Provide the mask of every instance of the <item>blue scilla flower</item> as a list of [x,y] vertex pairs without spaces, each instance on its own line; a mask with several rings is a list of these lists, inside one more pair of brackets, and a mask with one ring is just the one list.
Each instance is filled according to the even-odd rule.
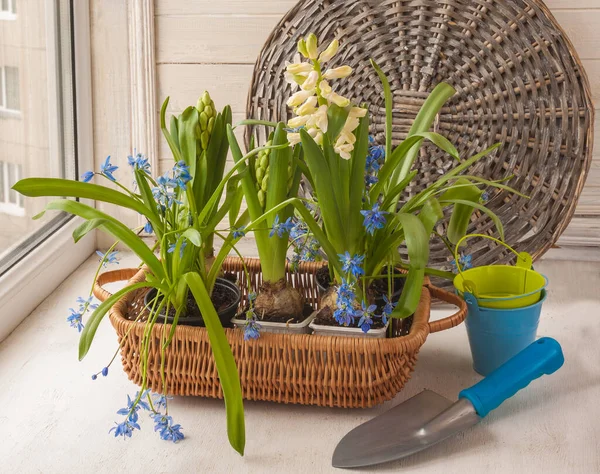
[[359,276],[364,274],[364,270],[360,267],[365,257],[364,255],[354,255],[353,258],[347,250],[344,254],[337,254],[343,266],[342,269],[346,274],[350,274],[356,278]]
[[292,240],[296,240],[307,234],[307,229],[304,223],[300,222],[298,222],[291,227],[290,232],[290,237]]
[[175,181],[166,173],[165,175],[161,176],[157,179],[157,186],[153,187],[151,191],[155,200],[164,207],[170,207],[173,203],[182,204],[176,199],[176,195],[173,189],[177,187],[178,183]]
[[184,435],[181,431],[181,424],[173,424],[172,417],[166,415],[158,414],[154,417],[155,425],[154,430],[159,432],[161,439],[168,441],[172,441],[176,443],[181,440],[184,439]]
[[110,163],[111,156],[108,156],[105,161],[101,166],[101,173],[105,176],[112,181],[116,181],[116,179],[113,175],[112,173],[114,173],[118,168],[118,167]]
[[[180,258],[182,258],[184,253],[185,248],[187,245],[187,241],[183,240],[180,247]],[[173,253],[175,251],[177,244],[177,242],[173,243],[174,244],[169,245],[167,252],[169,253]]]
[[382,321],[384,325],[387,324],[388,319],[391,315],[398,303],[399,302],[394,302],[390,301],[387,295],[384,295],[383,297],[385,304],[384,309],[383,307],[381,318],[382,316]]
[[385,216],[389,212],[380,210],[380,203],[376,202],[373,207],[369,210],[364,210],[360,211],[364,218],[363,225],[366,229],[369,234],[373,235],[376,230],[384,227],[386,222]]
[[81,175],[81,181],[86,183],[91,181],[95,174],[93,171],[87,171]]
[[96,254],[100,257],[100,261],[103,261],[102,266],[106,268],[108,264],[119,264],[119,262],[116,257],[118,255],[118,251],[112,251],[106,254],[98,250],[97,249]]
[[115,432],[114,436],[116,437],[123,436],[124,440],[127,437],[131,437],[133,433],[134,429],[140,430],[141,429],[138,423],[127,420],[123,421],[125,422],[119,423],[114,422],[117,426],[110,429],[109,433],[114,430]]
[[250,292],[248,295],[248,301],[250,302],[254,302],[252,301],[256,300],[257,295],[256,292]]
[[149,392],[145,391],[140,398],[139,402],[136,405],[136,399],[140,396],[139,391],[133,399],[127,394],[127,406],[118,410],[116,414],[127,416],[127,419],[132,422],[137,422],[139,416],[137,412],[142,408],[146,410],[151,410],[147,402],[143,401],[143,396]]
[[189,172],[189,168],[183,160],[179,160],[173,168],[173,179],[182,190],[185,190],[187,184],[192,178]]
[[147,221],[143,228],[144,232],[148,234],[152,234],[153,232],[153,228],[152,224],[148,221]]
[[279,215],[276,215],[273,225],[270,232],[269,237],[273,237],[276,233],[281,239],[286,233],[290,233],[292,228],[294,227],[294,223],[293,223],[291,218],[289,218],[283,223],[279,223]]
[[87,310],[93,310],[97,309],[98,305],[98,304],[93,303],[94,297],[90,295],[87,299],[80,297],[77,298],[76,301],[79,305],[79,309],[82,313],[86,311]]
[[378,307],[375,305],[371,305],[367,307],[367,306],[363,300],[362,305],[362,309],[357,311],[357,317],[360,317],[358,325],[365,334],[370,330],[373,323],[374,313]]
[[168,397],[164,395],[158,395],[153,399],[153,404],[156,410],[160,410],[160,409],[164,408],[166,409],[168,401],[172,399],[172,397]]
[[338,286],[337,291],[337,301],[348,301],[353,302],[356,296],[355,293],[355,289],[354,284],[346,279],[342,279],[342,284]]
[[[473,268],[472,261],[472,255],[468,254],[464,255],[459,256],[459,262],[460,266],[463,271]],[[455,259],[454,259],[449,263],[451,263],[453,271],[453,273],[458,273],[458,270],[457,265]]]
[[366,174],[365,177],[365,183],[367,187],[369,187],[377,183],[378,183],[379,180],[377,176],[370,174]]
[[256,317],[253,310],[248,310],[246,313],[247,320],[244,329],[244,340],[247,341],[253,339],[257,339],[260,337],[260,333],[261,325],[257,322]]
[[299,270],[299,266],[302,259],[301,251],[297,246],[294,250],[291,258],[287,258],[289,269],[291,272],[295,273]]
[[70,323],[70,327],[76,328],[80,333],[84,326],[82,322],[82,316],[81,312],[78,312],[71,308],[68,310],[72,313],[67,317],[67,321]]
[[246,234],[245,230],[245,226],[241,226],[241,227],[233,229],[233,238],[236,239],[244,237]]
[[490,198],[490,196],[488,192],[483,192],[481,196],[480,197],[479,202],[482,204],[484,204],[488,202]]
[[150,165],[149,161],[145,156],[140,153],[136,153],[135,156],[129,155],[128,158],[128,163],[134,170],[137,169],[141,170],[149,175],[150,173]]
[[353,307],[344,305],[338,305],[337,309],[334,312],[334,319],[342,326],[348,327],[354,324],[355,316],[356,318],[355,310]]
[[108,367],[104,367],[101,372],[104,377],[106,377],[108,375],[108,371],[109,371]]

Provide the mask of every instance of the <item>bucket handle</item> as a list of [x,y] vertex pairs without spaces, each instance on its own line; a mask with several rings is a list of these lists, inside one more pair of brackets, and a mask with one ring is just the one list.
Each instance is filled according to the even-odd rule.
[[499,239],[483,234],[469,234],[462,237],[455,246],[454,255],[456,265],[459,275],[463,278],[465,290],[469,291],[476,294],[476,290],[475,285],[464,277],[463,271],[461,268],[458,255],[460,246],[464,241],[472,237],[476,237],[483,238],[494,241],[496,243],[503,246],[517,256],[516,266],[522,268],[529,269],[533,269],[532,258],[528,252],[518,252],[507,244]]

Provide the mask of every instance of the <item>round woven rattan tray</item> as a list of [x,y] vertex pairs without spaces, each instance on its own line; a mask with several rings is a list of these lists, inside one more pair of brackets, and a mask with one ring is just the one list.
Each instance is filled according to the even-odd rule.
[[[384,97],[377,76],[368,63],[372,57],[387,74],[394,92],[393,135],[395,144],[404,139],[417,112],[430,91],[441,81],[449,82],[457,91],[438,116],[434,128],[454,143],[463,157],[469,157],[496,142],[504,143],[499,152],[479,162],[469,173],[497,180],[514,174],[508,184],[531,198],[527,199],[503,192],[490,192],[489,208],[499,216],[505,227],[506,241],[518,251],[527,251],[537,258],[550,248],[567,226],[573,214],[591,163],[593,139],[593,108],[588,80],[571,43],[543,3],[537,0],[300,0],[271,33],[256,63],[247,108],[247,117],[272,121],[287,120],[291,115],[285,103],[291,92],[283,77],[286,62],[295,57],[297,40],[311,31],[317,33],[321,42],[339,38],[341,48],[332,65],[348,64],[354,68],[354,74],[346,81],[337,81],[340,93],[358,103],[368,102],[372,119],[371,133],[380,144],[384,143]],[[456,161],[429,146],[424,146],[417,166],[420,171],[413,185],[407,191],[407,198],[456,165]],[[488,240],[475,240],[468,245],[475,266],[509,261],[513,255]],[[447,268],[451,255],[440,240],[432,243],[430,265]],[[488,217],[476,211],[468,231],[493,235],[496,231]],[[246,132],[247,144],[251,133],[256,133],[259,143],[264,143],[265,130],[249,128]],[[304,192],[310,194],[311,190],[305,185]]]

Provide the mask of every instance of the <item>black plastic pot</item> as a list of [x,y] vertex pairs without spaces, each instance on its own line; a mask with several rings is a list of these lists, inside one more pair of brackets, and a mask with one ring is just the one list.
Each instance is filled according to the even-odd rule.
[[[232,327],[231,320],[237,312],[241,298],[241,291],[235,284],[228,280],[221,278],[217,278],[215,285],[215,289],[218,287],[235,295],[234,303],[217,313],[223,327]],[[204,321],[202,317],[193,317],[179,316],[178,325],[183,325],[199,327],[205,327]],[[156,289],[153,289],[145,295],[144,303],[147,307],[151,306],[152,302],[156,295]],[[158,316],[158,322],[171,324],[174,318],[171,316],[166,316],[164,310]]]

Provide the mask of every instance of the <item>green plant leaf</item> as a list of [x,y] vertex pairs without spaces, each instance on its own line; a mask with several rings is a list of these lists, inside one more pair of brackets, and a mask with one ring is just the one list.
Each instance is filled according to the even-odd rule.
[[244,412],[241,386],[235,360],[223,328],[208,292],[199,274],[190,272],[183,276],[193,295],[195,300],[201,310],[208,334],[212,351],[224,396],[227,416],[227,431],[230,444],[237,452],[243,455],[245,446],[245,429]]
[[99,305],[97,309],[92,314],[88,320],[81,334],[79,344],[79,360],[82,360],[88,353],[96,333],[98,327],[103,318],[117,301],[130,292],[143,288],[154,287],[154,285],[148,282],[142,282],[136,284],[130,285],[118,291]]
[[420,211],[418,216],[423,225],[428,236],[431,236],[434,228],[437,223],[443,216],[443,210],[438,200],[434,198],[430,198],[425,204]]
[[339,180],[334,179],[322,151],[305,129],[300,130],[305,159],[311,175],[314,181],[315,186],[314,190],[319,200],[319,205],[327,233],[333,245],[337,248],[341,248],[345,247],[345,239],[344,222],[340,213],[334,187]]
[[153,220],[153,212],[141,202],[131,197],[126,194],[101,185],[93,184],[58,178],[26,178],[17,182],[12,188],[21,194],[28,197],[71,197],[94,200],[108,203],[133,210]]
[[235,127],[233,127],[233,129],[237,128],[239,126],[246,126],[261,125],[276,128],[278,124],[275,122],[266,121],[262,120],[246,119],[237,123]]
[[133,232],[126,226],[112,217],[102,212],[84,204],[76,201],[62,199],[50,202],[46,207],[47,210],[58,210],[67,212],[82,217],[87,220],[96,219],[103,219],[105,222],[98,227],[113,235],[130,249],[135,252],[157,277],[164,278],[164,271],[160,262],[149,247]]
[[190,227],[183,233],[183,237],[190,241],[193,245],[197,247],[201,247],[202,243],[202,240],[200,232],[199,232],[195,229]]
[[179,143],[173,138],[169,132],[166,127],[166,110],[170,99],[168,96],[163,103],[160,114],[161,124],[161,129],[170,148],[174,158],[175,162],[182,160],[181,153],[179,147]]
[[[346,164],[351,165],[350,175],[349,192],[349,205],[348,228],[350,234],[349,241],[354,242],[358,241],[364,230],[362,225],[363,217],[360,213],[362,209],[365,186],[365,170],[369,144],[369,115],[368,112],[366,116],[360,119],[360,124],[355,133],[357,139],[354,148],[351,161]],[[355,249],[347,249],[352,252]]]
[[197,171],[197,149],[196,130],[199,124],[198,111],[195,106],[188,106],[178,118],[178,141],[182,159],[189,168],[189,172],[192,177],[192,183],[206,176],[202,171],[200,167]]
[[[447,231],[447,235],[448,239],[451,243],[455,244],[466,234],[474,208],[471,206],[463,204],[455,204],[453,208]],[[440,200],[444,201],[453,200],[460,200],[478,203],[483,192],[482,190],[464,178],[460,178],[456,181],[455,186],[449,188],[440,196]]]
[[392,115],[393,111],[393,106],[392,95],[390,85],[386,75],[385,74],[374,60],[370,58],[370,63],[375,70],[379,77],[383,87],[385,104],[386,116],[385,126],[386,148],[385,155],[386,159],[391,156],[392,148],[392,131],[393,119]]
[[[396,217],[400,223],[404,231],[407,249],[409,257],[408,274],[402,294],[397,306],[392,314],[393,318],[404,318],[413,314],[419,302],[425,271],[429,258],[429,235],[425,227],[419,218],[412,214],[404,214],[400,213]],[[435,212],[435,206],[432,206],[433,212]]]
[[107,222],[109,222],[105,219],[100,218],[96,219],[93,219],[85,221],[74,230],[72,235],[75,243],[79,242],[84,236],[91,231],[103,225]]
[[[423,104],[412,125],[407,138],[426,132],[430,129],[436,116],[441,110],[443,106],[456,92],[454,88],[447,83],[441,82],[434,89]],[[407,154],[400,167],[394,171],[391,180],[392,186],[400,182],[407,176],[411,169],[418,154],[420,146],[414,146]]]
[[347,120],[350,111],[350,107],[342,108],[334,104],[331,104],[328,109],[327,114],[328,118],[328,122],[327,133],[330,143],[334,143],[342,130]]
[[[479,210],[487,215],[491,218],[495,225],[498,230],[501,240],[504,240],[504,229],[501,221],[495,213],[480,203],[476,203],[471,201],[458,199],[449,199],[443,200],[439,199],[441,204],[455,204],[453,205],[461,204],[467,206],[472,207]],[[454,242],[452,240],[450,241],[455,244],[459,241]]]

